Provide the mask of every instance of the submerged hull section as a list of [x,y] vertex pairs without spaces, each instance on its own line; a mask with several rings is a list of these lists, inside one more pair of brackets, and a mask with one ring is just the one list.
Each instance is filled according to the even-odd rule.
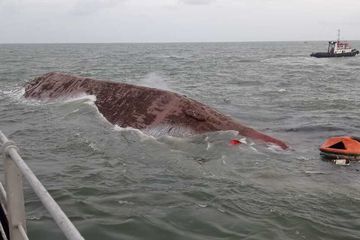
[[157,129],[165,126],[168,135],[182,135],[180,129],[185,129],[187,134],[197,134],[214,131],[229,130],[236,130],[241,135],[266,142],[275,144],[286,150],[287,145],[282,141],[261,133],[251,128],[245,126],[233,119],[220,113],[206,105],[182,95],[168,91],[122,83],[96,80],[88,78],[80,77],[59,73],[48,73],[29,82],[25,86],[25,97],[43,100],[47,100],[77,96],[81,94],[95,95],[96,99],[95,104],[101,113],[110,123],[123,127],[130,127],[151,132],[151,129]]

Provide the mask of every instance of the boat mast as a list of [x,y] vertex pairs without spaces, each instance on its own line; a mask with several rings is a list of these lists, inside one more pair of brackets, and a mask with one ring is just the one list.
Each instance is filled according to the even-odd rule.
[[340,39],[340,29],[338,29],[338,38],[337,40],[339,43]]

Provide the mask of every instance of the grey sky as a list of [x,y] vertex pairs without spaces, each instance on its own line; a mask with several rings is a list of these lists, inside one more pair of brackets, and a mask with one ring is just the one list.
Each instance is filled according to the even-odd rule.
[[169,42],[230,41],[329,40],[336,38],[337,29],[341,28],[343,39],[360,39],[360,0],[215,0],[0,0],[0,43],[12,43],[31,42],[35,43],[48,42],[52,43],[57,42]]

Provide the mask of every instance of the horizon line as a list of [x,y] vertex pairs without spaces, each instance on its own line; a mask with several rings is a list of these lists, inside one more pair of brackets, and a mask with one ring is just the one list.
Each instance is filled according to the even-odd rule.
[[[175,43],[173,44],[182,43],[241,43],[262,42],[317,42],[324,41],[328,42],[330,40],[250,40],[248,41],[147,41],[142,41],[136,42],[138,41],[130,42],[125,41],[123,42],[4,42],[0,42],[0,45],[23,44],[76,44],[168,44]],[[360,41],[360,40],[356,39],[357,40],[353,39],[354,40],[340,40],[343,41]]]

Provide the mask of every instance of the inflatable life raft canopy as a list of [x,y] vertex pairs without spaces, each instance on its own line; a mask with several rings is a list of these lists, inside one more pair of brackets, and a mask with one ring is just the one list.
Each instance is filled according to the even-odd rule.
[[360,160],[360,139],[359,137],[347,136],[341,136],[339,137],[332,137],[326,140],[320,147],[321,155],[326,158],[333,159],[343,159],[356,160]]

